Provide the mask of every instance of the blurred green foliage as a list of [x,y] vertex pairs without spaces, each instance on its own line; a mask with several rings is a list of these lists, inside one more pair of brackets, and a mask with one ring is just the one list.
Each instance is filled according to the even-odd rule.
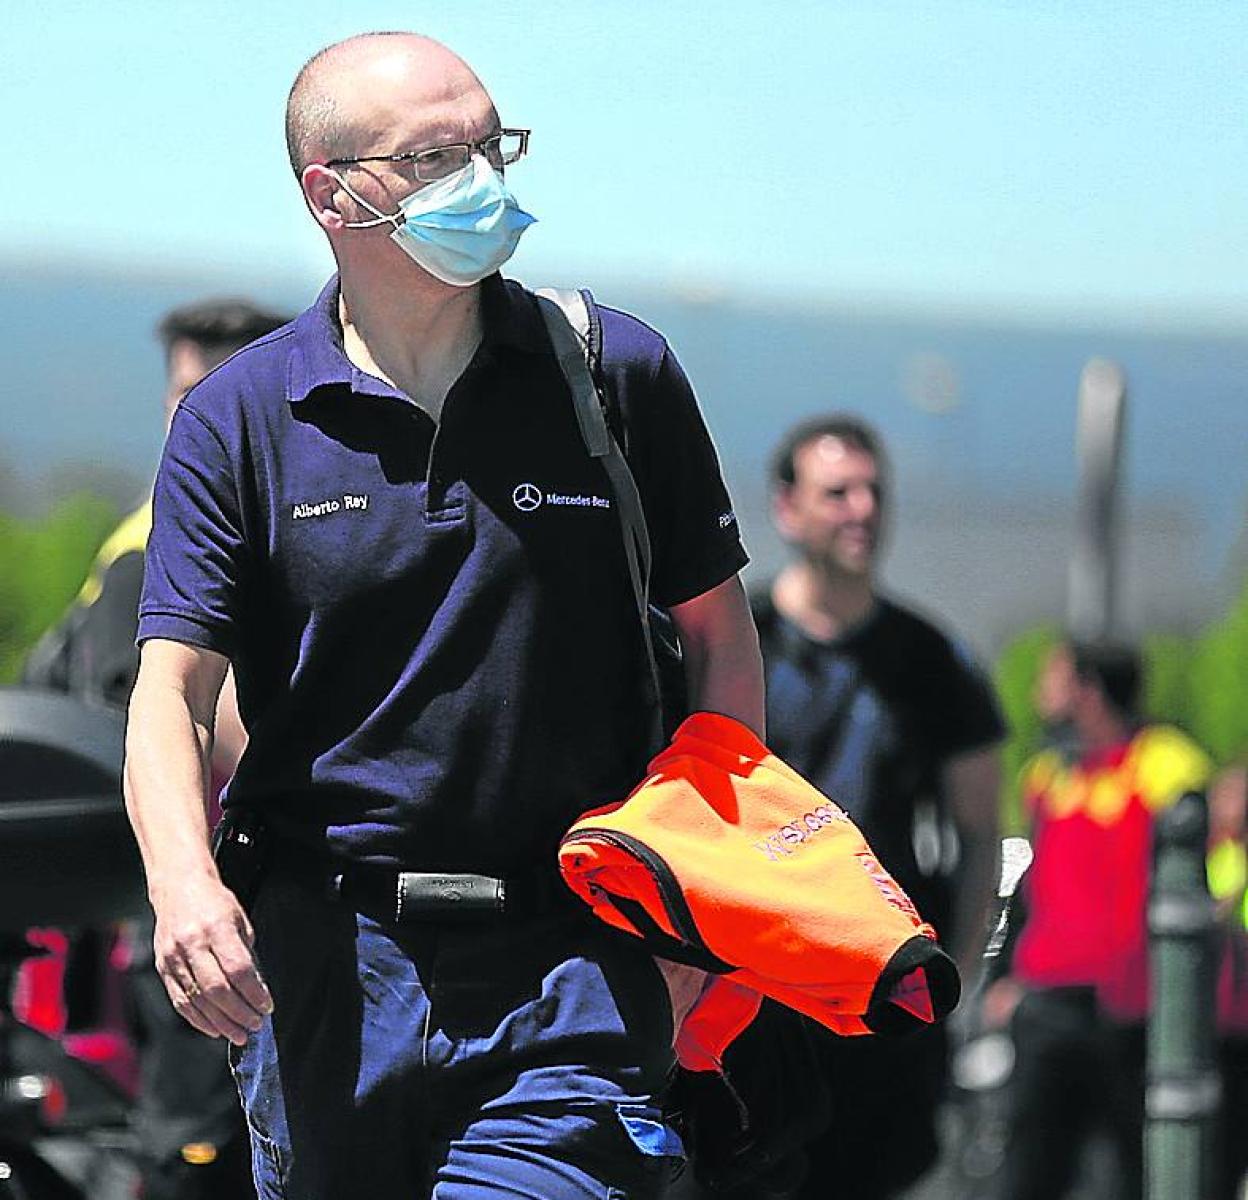
[[25,520],[0,512],[0,684],[17,681],[24,660],[41,634],[62,616],[82,585],[96,551],[120,518],[115,504],[89,493],[78,493],[59,501],[41,520]]
[[1025,821],[1022,814],[1019,781],[1021,769],[1028,758],[1041,747],[1044,730],[1033,703],[1033,695],[1040,668],[1047,654],[1060,639],[1061,631],[1057,625],[1042,625],[1023,632],[1006,645],[998,657],[993,674],[1008,732],[1002,751],[1003,790],[1001,819],[1003,834],[1025,833]]
[[1248,753],[1248,587],[1247,583],[1227,614],[1204,632],[1194,648],[1189,675],[1191,727],[1199,739],[1221,764]]
[[1174,634],[1154,634],[1144,637],[1142,645],[1144,668],[1144,692],[1142,703],[1144,714],[1149,718],[1177,725],[1195,734],[1196,730],[1192,707],[1193,683],[1191,674],[1197,641]]
[[[1151,719],[1178,725],[1191,734],[1222,765],[1248,757],[1248,581],[1226,615],[1192,638],[1161,632],[1143,638],[1144,678],[1143,711]],[[1043,745],[1044,731],[1034,708],[1033,693],[1043,660],[1061,636],[1057,625],[1043,625],[1022,632],[1004,647],[995,664],[994,677],[1009,731],[1003,751],[1002,825],[1005,833],[1025,832],[1018,783],[1022,765]]]

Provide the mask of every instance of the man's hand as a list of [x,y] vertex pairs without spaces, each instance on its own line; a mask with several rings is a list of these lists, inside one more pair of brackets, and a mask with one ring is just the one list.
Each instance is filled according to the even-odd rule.
[[1009,1023],[1015,1010],[1025,994],[1024,986],[1011,977],[1006,976],[991,983],[984,993],[982,1001],[982,1022],[985,1029],[992,1031],[1004,1029]]
[[206,877],[196,882],[185,882],[174,891],[153,900],[156,916],[154,948],[156,967],[175,1010],[196,1029],[210,1037],[224,1037],[237,1046],[245,1045],[248,1034],[260,1029],[263,1016],[273,1011],[272,997],[260,975],[252,953],[254,938],[252,927],[233,893],[216,879]]
[[214,651],[153,638],[142,647],[139,673],[130,700],[125,771],[126,805],[144,860],[150,900],[156,917],[154,952],[157,969],[176,1011],[195,1028],[212,1037],[225,1037],[240,1047],[272,1008],[272,1000],[252,956],[253,930],[235,895],[222,883],[210,853],[205,807],[216,703],[229,665],[227,659]]

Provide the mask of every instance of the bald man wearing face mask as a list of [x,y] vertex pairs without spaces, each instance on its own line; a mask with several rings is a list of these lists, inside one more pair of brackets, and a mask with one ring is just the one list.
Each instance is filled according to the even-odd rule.
[[[597,924],[555,877],[558,836],[579,813],[630,791],[653,751],[653,698],[615,502],[601,462],[588,456],[534,296],[497,273],[531,223],[503,176],[528,150],[529,131],[504,127],[479,79],[451,50],[415,34],[369,34],[328,47],[301,70],[287,104],[287,143],[308,209],[327,237],[339,270],[310,310],[191,390],[176,414],[158,481],[139,636],[143,657],[131,707],[126,790],[157,918],[155,954],[173,1006],[202,1033],[226,1038],[252,1130],[254,1171],[261,1197],[658,1196],[681,1148],[657,1106],[672,1060],[673,1013],[663,973],[637,943]],[[746,560],[712,446],[688,382],[662,337],[631,316],[593,305],[602,343],[598,370],[643,501],[653,549],[652,599],[669,610],[682,644],[692,708],[726,713],[762,733],[761,660],[738,572]],[[215,696],[230,662],[250,740],[227,796],[220,870],[208,853],[200,792]]]

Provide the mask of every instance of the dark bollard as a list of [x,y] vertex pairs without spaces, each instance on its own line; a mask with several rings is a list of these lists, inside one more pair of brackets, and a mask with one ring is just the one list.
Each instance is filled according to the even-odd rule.
[[1211,1195],[1213,1130],[1221,1094],[1215,1059],[1215,912],[1206,881],[1207,814],[1203,795],[1188,792],[1156,822],[1156,854],[1149,911],[1153,1001],[1147,1034],[1147,1073],[1145,1155],[1147,1200],[1204,1200]]

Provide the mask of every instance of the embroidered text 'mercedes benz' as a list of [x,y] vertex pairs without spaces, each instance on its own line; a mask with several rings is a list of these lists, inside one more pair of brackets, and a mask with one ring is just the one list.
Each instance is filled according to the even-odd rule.
[[545,498],[548,505],[602,508],[611,508],[611,502],[609,498],[593,495],[569,495],[557,493],[547,493]]

